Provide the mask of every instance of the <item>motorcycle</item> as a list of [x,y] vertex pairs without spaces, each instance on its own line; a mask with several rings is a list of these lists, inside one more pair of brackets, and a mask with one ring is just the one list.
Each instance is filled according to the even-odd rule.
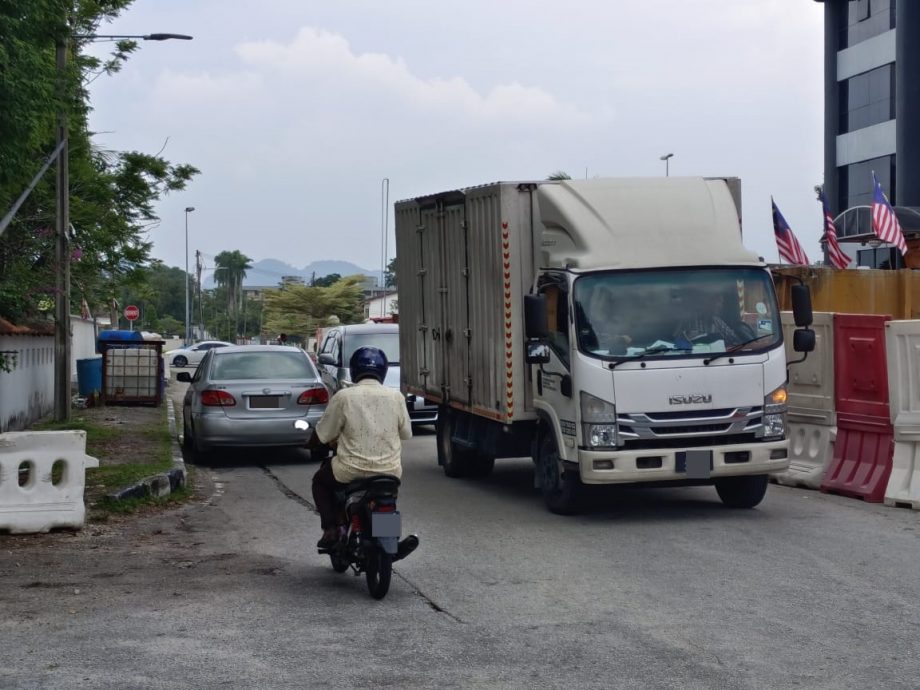
[[[329,555],[333,569],[338,573],[345,573],[350,567],[356,576],[364,574],[370,595],[377,600],[385,598],[390,586],[393,563],[404,558],[417,548],[419,541],[417,535],[412,534],[401,540],[401,515],[397,508],[397,498],[400,479],[390,475],[376,475],[349,483],[346,488],[336,494],[338,506],[345,518],[344,527],[340,529],[339,539],[332,547],[318,551]],[[304,420],[297,420],[295,427],[305,430],[310,427]]]

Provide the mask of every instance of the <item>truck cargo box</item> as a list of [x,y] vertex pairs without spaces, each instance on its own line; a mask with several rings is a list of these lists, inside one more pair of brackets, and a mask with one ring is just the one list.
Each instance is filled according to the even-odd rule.
[[537,233],[532,231],[535,183],[502,182],[398,202],[395,207],[400,313],[414,315],[414,322],[403,321],[400,331],[402,383],[403,391],[504,423],[534,418],[529,371],[525,362],[522,303],[532,284]]

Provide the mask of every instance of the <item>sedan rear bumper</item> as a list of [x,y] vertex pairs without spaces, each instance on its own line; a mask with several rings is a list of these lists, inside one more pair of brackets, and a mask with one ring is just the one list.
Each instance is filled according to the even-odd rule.
[[[198,442],[205,446],[257,447],[262,446],[304,446],[312,436],[314,427],[321,417],[323,412],[308,413],[300,417],[253,419],[236,419],[228,417],[222,411],[215,414],[203,414],[193,415],[193,424]],[[303,419],[309,423],[311,428],[306,431],[297,430],[293,426],[295,419]]]

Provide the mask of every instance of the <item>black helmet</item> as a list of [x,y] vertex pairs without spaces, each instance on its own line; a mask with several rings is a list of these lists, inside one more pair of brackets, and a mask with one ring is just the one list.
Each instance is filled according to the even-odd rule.
[[382,384],[386,376],[388,368],[388,361],[383,351],[375,347],[360,347],[352,355],[349,362],[349,366],[351,381],[355,383],[364,378],[372,377]]

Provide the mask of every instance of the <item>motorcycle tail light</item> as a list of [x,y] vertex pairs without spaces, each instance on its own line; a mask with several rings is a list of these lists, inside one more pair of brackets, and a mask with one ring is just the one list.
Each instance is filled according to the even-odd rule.
[[386,503],[382,503],[377,505],[374,509],[375,512],[384,513],[389,513],[396,512],[396,506],[395,502],[390,502]]
[[207,389],[202,392],[201,397],[201,402],[203,406],[232,407],[236,405],[236,400],[231,394],[226,391],[222,390]]

